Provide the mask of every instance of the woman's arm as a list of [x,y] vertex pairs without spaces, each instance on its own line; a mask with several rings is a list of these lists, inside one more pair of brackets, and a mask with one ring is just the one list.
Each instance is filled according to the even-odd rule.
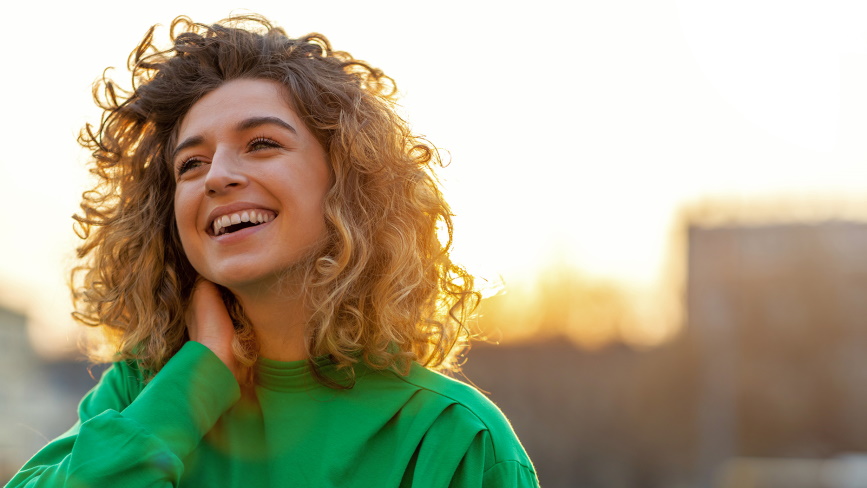
[[[127,363],[115,363],[103,376],[98,385],[85,396],[79,406],[79,421],[67,432],[39,451],[8,484],[7,488],[28,487],[177,486],[184,469],[182,460],[190,453],[223,413],[240,398],[240,389],[234,372],[226,361],[233,361],[230,348],[226,350],[226,342],[231,343],[231,320],[228,331],[220,313],[226,312],[215,286],[198,287],[192,301],[189,320],[191,336],[210,343],[188,342],[145,387],[139,368]],[[217,308],[214,299],[219,300]]]
[[190,341],[175,355],[147,386],[141,387],[141,374],[136,368],[125,363],[117,363],[104,374],[100,382],[82,401],[79,408],[79,420],[73,428],[53,441],[37,453],[8,484],[7,488],[19,487],[176,486],[183,472],[183,458],[191,452],[224,411],[240,398],[240,389],[233,375],[211,351],[201,344]]

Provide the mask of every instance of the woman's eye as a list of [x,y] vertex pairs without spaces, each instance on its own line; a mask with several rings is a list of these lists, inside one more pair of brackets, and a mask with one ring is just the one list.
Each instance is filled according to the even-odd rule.
[[178,166],[178,174],[179,176],[190,170],[195,168],[205,163],[199,159],[192,157],[181,162]]
[[250,150],[254,151],[272,148],[277,148],[282,147],[278,143],[268,138],[262,137],[258,137],[251,141],[249,145]]

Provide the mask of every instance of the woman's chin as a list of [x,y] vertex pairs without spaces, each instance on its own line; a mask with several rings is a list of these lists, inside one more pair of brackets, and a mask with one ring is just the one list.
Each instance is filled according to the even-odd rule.
[[265,280],[259,277],[251,276],[238,276],[236,275],[231,277],[217,276],[208,279],[236,294],[246,292],[255,289],[264,287],[269,285]]
[[227,289],[236,295],[240,294],[244,295],[255,294],[260,295],[264,293],[270,294],[280,290],[298,281],[292,278],[298,276],[294,267],[289,269],[271,270],[267,272],[255,272],[249,269],[226,272],[202,274],[203,277]]

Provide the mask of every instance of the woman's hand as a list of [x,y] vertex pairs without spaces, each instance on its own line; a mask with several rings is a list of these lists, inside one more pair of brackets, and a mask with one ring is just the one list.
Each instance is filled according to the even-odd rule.
[[212,282],[200,277],[194,286],[186,318],[190,339],[206,346],[220,358],[232,372],[237,379],[241,379],[241,371],[232,351],[232,341],[234,337],[234,329],[231,318],[225,306],[220,291],[217,286]]

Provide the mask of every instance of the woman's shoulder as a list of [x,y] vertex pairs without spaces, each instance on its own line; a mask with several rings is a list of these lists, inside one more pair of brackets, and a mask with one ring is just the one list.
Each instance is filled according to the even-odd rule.
[[414,362],[408,375],[395,376],[409,387],[417,390],[415,400],[423,405],[418,408],[439,411],[430,431],[441,431],[448,436],[476,437],[483,433],[488,448],[492,449],[497,461],[515,460],[529,463],[527,456],[507,418],[497,405],[475,387],[459,380],[429,369]]
[[409,375],[399,377],[408,384],[440,397],[447,401],[452,402],[464,408],[487,427],[497,429],[503,427],[503,422],[511,429],[502,411],[486,396],[473,386],[457,379],[427,368],[417,363],[413,363]]
[[[388,380],[411,393],[411,398],[401,407],[399,416],[406,417],[424,432],[416,449],[418,457],[415,469],[435,478],[445,465],[453,465],[455,479],[465,477],[472,479],[482,476],[496,486],[499,479],[502,485],[517,486],[537,486],[535,469],[506,416],[488,397],[471,385],[414,363],[408,375],[395,374]],[[455,484],[457,486],[483,486],[481,480]]]

